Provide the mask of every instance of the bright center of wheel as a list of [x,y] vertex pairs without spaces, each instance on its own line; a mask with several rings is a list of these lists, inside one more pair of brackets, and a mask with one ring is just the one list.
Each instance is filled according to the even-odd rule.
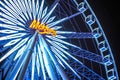
[[42,23],[36,20],[33,20],[31,24],[30,23],[30,28],[33,29],[34,29],[38,30],[40,34],[47,34],[47,35],[51,34],[52,36],[56,36],[56,31],[48,27],[48,25]]

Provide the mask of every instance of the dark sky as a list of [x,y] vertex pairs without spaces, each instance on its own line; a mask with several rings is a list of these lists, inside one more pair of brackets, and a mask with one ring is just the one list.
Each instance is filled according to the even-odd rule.
[[116,62],[119,74],[120,74],[120,37],[119,39],[120,35],[120,28],[119,30],[120,26],[120,19],[119,21],[120,17],[120,13],[119,15],[120,9],[120,5],[118,1],[114,0],[88,0],[91,6],[100,22],[105,33],[110,44],[113,54],[114,57]]

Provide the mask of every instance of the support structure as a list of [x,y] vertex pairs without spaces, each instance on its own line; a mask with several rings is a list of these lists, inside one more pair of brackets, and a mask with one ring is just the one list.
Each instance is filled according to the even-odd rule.
[[32,54],[34,47],[36,44],[38,32],[36,30],[36,32],[33,36],[30,42],[31,45],[30,46],[28,42],[28,46],[30,47],[27,48],[26,53],[26,58],[24,63],[23,64],[22,68],[19,73],[17,80],[21,80],[19,79],[23,80],[24,78],[24,76],[28,66],[31,59]]

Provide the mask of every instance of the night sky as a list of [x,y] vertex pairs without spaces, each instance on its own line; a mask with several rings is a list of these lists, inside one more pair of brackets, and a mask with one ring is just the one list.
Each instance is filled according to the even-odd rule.
[[120,74],[120,28],[119,30],[120,26],[120,21],[119,23],[120,15],[119,13],[120,9],[120,4],[118,4],[119,2],[115,0],[88,0],[88,2],[89,2],[97,17],[101,24],[104,31],[106,35],[112,50],[113,54],[114,57],[116,62],[119,74]]

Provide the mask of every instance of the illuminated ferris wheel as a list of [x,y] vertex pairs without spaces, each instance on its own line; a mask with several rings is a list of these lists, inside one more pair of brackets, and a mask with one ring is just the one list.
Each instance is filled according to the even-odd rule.
[[118,80],[118,76],[116,67],[110,46],[99,22],[93,11],[87,1],[88,0],[0,0],[0,80]]

